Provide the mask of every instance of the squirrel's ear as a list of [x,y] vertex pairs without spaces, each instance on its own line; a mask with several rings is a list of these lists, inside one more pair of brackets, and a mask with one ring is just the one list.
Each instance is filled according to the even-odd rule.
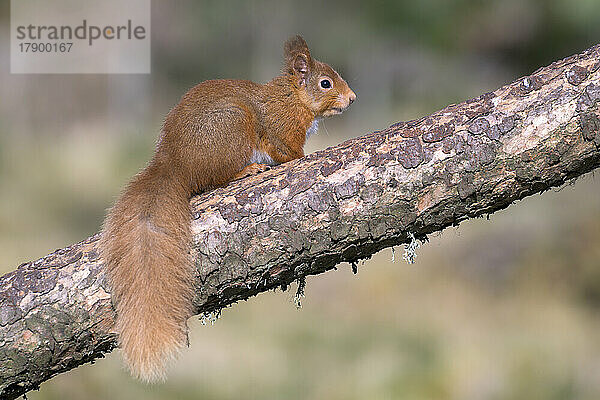
[[285,42],[284,47],[284,55],[287,60],[291,58],[294,54],[301,53],[305,54],[310,59],[310,54],[309,49],[304,39],[300,35],[296,35]]
[[293,74],[298,78],[298,82],[299,86],[306,85],[306,83],[310,69],[308,62],[304,54],[298,54],[294,57],[293,66]]
[[285,61],[284,72],[291,75],[296,75],[299,79],[299,85],[306,84],[307,78],[312,66],[312,61],[307,44],[301,36],[298,35],[286,41],[284,48],[284,57]]

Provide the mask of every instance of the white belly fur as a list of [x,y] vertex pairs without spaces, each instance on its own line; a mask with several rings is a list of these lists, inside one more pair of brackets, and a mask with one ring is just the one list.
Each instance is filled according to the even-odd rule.
[[320,119],[315,118],[313,122],[306,132],[306,139],[307,139],[312,135],[316,133],[318,129],[318,126]]
[[249,161],[249,164],[255,163],[260,164],[276,165],[277,164],[267,153],[262,151],[254,150],[252,155]]

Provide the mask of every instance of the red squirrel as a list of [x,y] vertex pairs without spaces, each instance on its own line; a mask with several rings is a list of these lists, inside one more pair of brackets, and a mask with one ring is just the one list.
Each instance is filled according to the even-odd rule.
[[320,118],[342,113],[357,97],[337,72],[328,65],[312,58],[306,43],[300,35],[285,42],[283,73],[264,85],[242,80],[211,80],[200,83],[188,91],[167,115],[153,156],[147,166],[131,180],[105,219],[100,241],[100,250],[116,310],[115,328],[125,362],[133,375],[145,381],[164,380],[166,366],[187,343],[187,319],[193,315],[195,268],[190,255],[191,231],[191,214],[189,203],[191,196],[265,170],[271,166],[304,157],[303,147],[308,136],[315,131]]

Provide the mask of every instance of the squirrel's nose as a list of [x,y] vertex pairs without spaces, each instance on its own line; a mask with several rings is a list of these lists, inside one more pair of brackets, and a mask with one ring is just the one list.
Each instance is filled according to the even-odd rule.
[[357,96],[356,95],[353,91],[350,91],[349,100],[349,104],[351,104],[355,101]]

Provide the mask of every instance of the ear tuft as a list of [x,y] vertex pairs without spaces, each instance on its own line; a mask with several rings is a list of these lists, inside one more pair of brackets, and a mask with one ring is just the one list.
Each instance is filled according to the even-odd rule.
[[312,61],[309,49],[304,39],[299,34],[285,41],[284,48],[284,73],[292,75],[300,75],[304,80],[312,67]]
[[295,35],[297,36],[292,37],[285,42],[284,47],[284,56],[286,59],[291,57],[295,54],[300,53],[306,54],[307,56],[311,56],[307,45],[304,39],[299,35]]

